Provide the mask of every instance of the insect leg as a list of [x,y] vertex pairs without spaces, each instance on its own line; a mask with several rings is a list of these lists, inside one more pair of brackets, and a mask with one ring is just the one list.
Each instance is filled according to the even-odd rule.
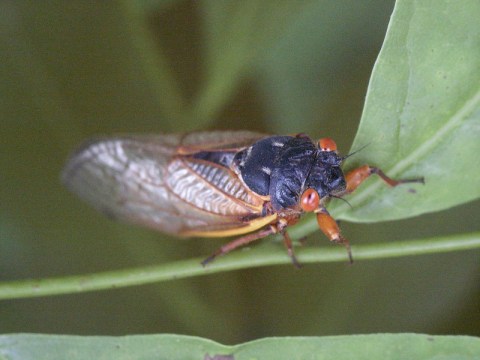
[[340,229],[337,223],[334,218],[330,215],[326,209],[322,208],[316,213],[317,219],[318,224],[321,230],[332,242],[344,245],[347,251],[350,263],[353,263],[353,259],[350,244],[348,240],[341,235]]
[[259,239],[263,238],[276,232],[273,227],[269,227],[269,228],[258,231],[259,232],[252,233],[236,239],[224,245],[215,251],[214,253],[200,263],[204,266],[211,262],[217,257],[225,254],[237,248]]
[[392,179],[385,174],[381,169],[367,165],[365,165],[351,171],[346,175],[346,180],[347,186],[346,190],[348,194],[356,190],[361,183],[366,180],[369,176],[373,174],[377,174],[384,182],[393,187],[405,183],[424,183],[424,178],[401,180],[396,180]]
[[301,268],[302,266],[295,256],[293,248],[291,239],[287,232],[285,231],[283,231],[281,232],[284,240],[284,244],[287,250],[287,252],[293,264],[296,268]]

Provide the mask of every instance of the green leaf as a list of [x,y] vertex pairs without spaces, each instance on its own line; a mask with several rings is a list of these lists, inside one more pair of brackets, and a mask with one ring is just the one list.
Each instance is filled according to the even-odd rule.
[[267,51],[265,57],[258,63],[257,78],[260,92],[267,114],[265,121],[276,134],[284,134],[304,132],[315,138],[328,136],[334,138],[342,151],[351,145],[359,120],[372,67],[383,42],[389,19],[393,9],[393,1],[376,1],[372,2],[349,0],[342,1],[317,1],[300,14],[287,32],[277,39]]
[[226,359],[230,360],[255,359],[269,360],[296,359],[367,359],[371,360],[378,359],[386,360],[391,359],[470,359],[480,354],[480,339],[466,336],[434,336],[414,334],[392,334],[316,337],[267,338],[234,346],[225,346],[206,339],[195,337],[175,335],[148,335],[117,337],[90,337],[46,335],[16,334],[0,336],[0,359],[50,359],[79,359],[157,359],[181,360],[194,359]]
[[384,44],[372,74],[360,127],[351,151],[369,145],[352,160],[356,165],[361,162],[379,166],[390,176],[397,178],[425,177],[426,186],[416,185],[400,186],[391,190],[377,179],[372,179],[358,189],[348,200],[353,207],[341,203],[335,210],[343,219],[362,222],[369,222],[404,218],[424,213],[442,210],[478,198],[480,194],[478,178],[480,143],[479,138],[480,122],[480,29],[478,22],[480,3],[474,0],[462,2],[461,6],[454,2],[433,0],[427,1],[406,0],[397,2]]

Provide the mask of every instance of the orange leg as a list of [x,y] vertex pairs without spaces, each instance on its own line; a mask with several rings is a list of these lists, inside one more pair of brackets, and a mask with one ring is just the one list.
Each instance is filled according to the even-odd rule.
[[281,233],[282,233],[284,240],[284,244],[287,250],[287,252],[292,261],[293,265],[297,268],[301,268],[302,267],[300,263],[298,261],[294,253],[294,252],[291,239],[286,231],[282,231]]
[[237,248],[245,245],[259,239],[263,238],[276,232],[273,227],[269,227],[269,228],[258,231],[236,239],[224,245],[218,249],[214,253],[200,263],[204,266],[211,262],[217,257],[225,254]]
[[377,174],[384,182],[393,187],[401,184],[408,183],[424,183],[424,178],[413,179],[403,180],[395,180],[388,177],[381,169],[367,165],[365,165],[351,171],[346,175],[346,180],[347,186],[346,190],[348,194],[356,190],[360,184],[366,180],[369,176],[373,174]]
[[329,214],[327,210],[323,208],[316,214],[318,224],[321,230],[332,242],[344,245],[347,251],[350,263],[353,263],[353,259],[350,244],[348,240],[341,235],[340,229],[337,223],[333,217]]
[[[425,183],[423,178],[403,180],[394,180],[387,176],[383,171],[378,168],[367,165],[365,165],[349,172],[346,176],[346,184],[347,182],[346,192],[351,193],[357,189],[367,178],[373,174],[377,174],[382,180],[390,186],[394,187],[401,184],[408,183]],[[325,235],[333,242],[342,244],[346,247],[351,264],[353,260],[349,241],[342,236],[340,229],[336,221],[330,215],[326,209],[322,208],[317,213],[317,221],[320,228]]]

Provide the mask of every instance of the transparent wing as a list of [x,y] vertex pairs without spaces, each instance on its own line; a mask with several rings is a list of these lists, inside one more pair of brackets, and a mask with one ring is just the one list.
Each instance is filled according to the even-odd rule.
[[145,135],[95,139],[87,142],[74,153],[66,166],[62,175],[63,181],[69,189],[99,210],[114,218],[178,235],[193,233],[199,235],[203,232],[220,231],[249,225],[244,220],[260,216],[263,200],[249,191],[230,169],[203,160],[195,159],[190,155],[198,151],[206,151],[216,149],[231,149],[236,146],[246,146],[265,135],[249,132],[204,132],[181,135]]

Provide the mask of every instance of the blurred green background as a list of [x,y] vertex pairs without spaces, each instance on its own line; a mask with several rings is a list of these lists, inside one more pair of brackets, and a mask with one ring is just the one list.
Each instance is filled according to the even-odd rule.
[[[0,277],[1,281],[87,273],[158,263],[210,254],[223,241],[210,239],[180,240],[106,219],[66,191],[59,181],[59,174],[70,151],[81,141],[93,135],[138,132],[177,132],[201,129],[247,129],[279,134],[304,132],[314,137],[333,136],[343,154],[348,152],[356,131],[371,70],[380,49],[394,1],[151,1],[0,1]],[[97,335],[101,334],[172,333],[197,335],[225,343],[236,343],[267,336],[322,335],[386,332],[415,332],[480,335],[480,279],[478,251],[463,252],[365,262],[309,265],[298,271],[289,266],[254,269],[152,285],[101,292],[0,302],[0,333],[27,332]],[[448,210],[403,221],[373,224],[342,223],[343,231],[354,244],[361,244],[478,231],[479,201]],[[307,238],[310,246],[326,245],[326,240],[318,231]]]

